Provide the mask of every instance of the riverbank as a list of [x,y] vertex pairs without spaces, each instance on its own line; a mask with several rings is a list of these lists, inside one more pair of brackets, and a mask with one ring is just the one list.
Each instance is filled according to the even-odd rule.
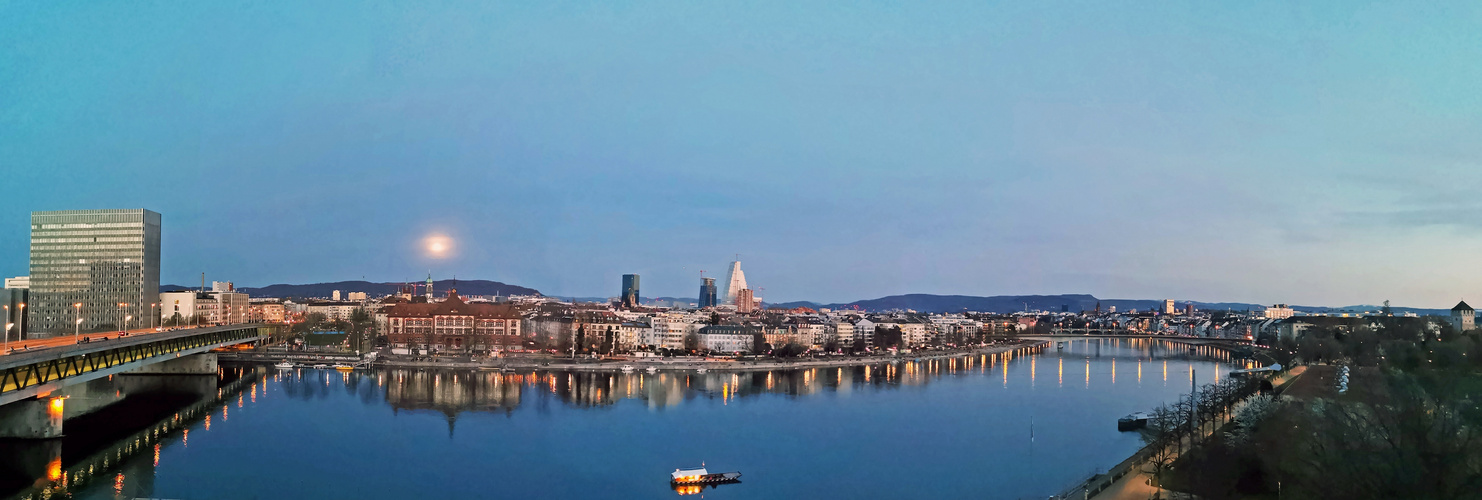
[[[1150,445],[1102,475],[1089,479],[1070,490],[1059,498],[1094,498],[1112,500],[1141,500],[1151,498],[1195,498],[1185,493],[1163,489],[1156,485],[1154,474],[1145,467],[1154,453]],[[1273,378],[1274,394],[1283,394],[1297,384],[1292,382],[1300,379],[1307,367],[1299,366],[1279,373]],[[1228,419],[1223,419],[1219,422],[1208,424],[1207,429],[1200,429],[1206,434],[1218,431],[1228,423]]]
[[[636,370],[694,370],[739,371],[816,368],[867,365],[906,361],[957,358],[967,356],[990,355],[1022,349],[1038,348],[1047,345],[1050,341],[1038,340],[1024,340],[963,349],[936,350],[890,355],[743,360],[687,357],[615,358],[608,359],[566,358],[537,355],[530,356],[520,355],[489,359],[449,358],[417,358],[409,356],[379,356],[374,363],[376,367],[493,370],[513,370],[620,371],[627,365]],[[352,361],[332,354],[291,352],[243,352],[223,354],[222,360],[252,363],[273,363],[284,360],[299,362]]]
[[746,360],[675,358],[642,358],[622,360],[606,360],[584,363],[560,363],[561,359],[537,366],[520,362],[515,358],[505,358],[513,361],[506,366],[517,369],[524,368],[553,369],[579,371],[618,371],[626,364],[638,369],[646,369],[650,367],[666,370],[679,370],[702,369],[722,371],[739,371],[833,367],[867,365],[904,361],[956,358],[970,356],[997,354],[1021,349],[1041,347],[1049,341],[1020,341],[973,348],[942,351],[929,351],[905,354],[855,357],[849,356],[813,358]]

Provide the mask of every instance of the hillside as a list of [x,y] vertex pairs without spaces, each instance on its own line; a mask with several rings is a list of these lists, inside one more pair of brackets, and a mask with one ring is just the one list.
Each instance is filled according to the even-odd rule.
[[[343,282],[300,284],[277,284],[261,287],[238,287],[238,290],[253,297],[292,298],[329,298],[334,290],[338,290],[345,294],[349,292],[364,292],[373,298],[397,293],[404,284],[400,283],[376,283],[364,281],[341,281]],[[441,280],[433,282],[434,293],[441,295],[451,288],[456,288],[461,295],[541,295],[534,289],[487,280]],[[161,286],[161,291],[191,290],[196,288],[174,285]],[[420,286],[417,291],[422,293]]]

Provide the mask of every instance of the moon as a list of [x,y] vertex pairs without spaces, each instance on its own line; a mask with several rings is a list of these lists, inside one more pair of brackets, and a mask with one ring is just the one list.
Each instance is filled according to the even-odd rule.
[[449,256],[453,247],[453,243],[452,239],[445,235],[435,234],[425,238],[424,245],[427,255],[433,258],[443,258]]

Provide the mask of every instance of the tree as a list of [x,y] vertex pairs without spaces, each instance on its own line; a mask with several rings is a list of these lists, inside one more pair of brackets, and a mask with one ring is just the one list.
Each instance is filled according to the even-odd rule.
[[807,351],[807,348],[797,343],[789,343],[779,348],[774,350],[773,355],[778,358],[789,357],[795,357]]
[[1270,442],[1283,443],[1283,451],[1269,454],[1271,468],[1278,470],[1285,486],[1304,498],[1414,498],[1447,499],[1475,498],[1482,485],[1482,419],[1471,402],[1436,397],[1424,389],[1411,374],[1392,373],[1388,378],[1387,401],[1316,400],[1303,411],[1278,412],[1269,428],[1275,432]]
[[888,327],[876,327],[874,335],[874,341],[875,345],[885,348],[896,347],[898,348],[904,345],[903,338],[903,332],[899,326],[892,326]]

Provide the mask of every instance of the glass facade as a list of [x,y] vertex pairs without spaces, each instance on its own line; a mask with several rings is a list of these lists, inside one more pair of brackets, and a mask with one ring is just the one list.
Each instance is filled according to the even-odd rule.
[[633,274],[625,274],[622,278],[622,288],[621,303],[623,307],[634,307],[638,305],[639,301],[639,275]]
[[161,214],[143,209],[124,210],[75,210],[32,213],[30,259],[31,295],[29,331],[45,335],[72,332],[79,317],[82,331],[122,327],[127,316],[132,316],[132,327],[146,326],[153,305],[158,303]]
[[703,308],[708,307],[713,307],[717,305],[717,289],[714,278],[702,278],[702,283],[699,295],[699,307]]

